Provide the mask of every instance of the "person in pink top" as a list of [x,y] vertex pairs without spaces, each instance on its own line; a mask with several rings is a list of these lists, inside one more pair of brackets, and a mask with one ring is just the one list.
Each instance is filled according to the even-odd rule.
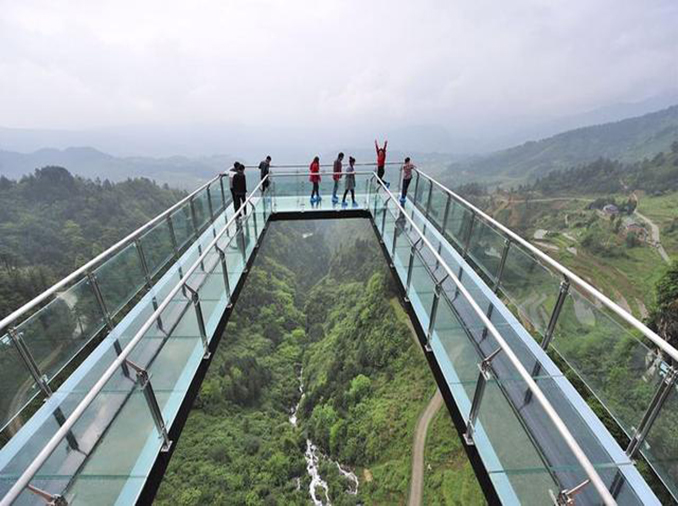
[[377,155],[377,177],[389,188],[390,184],[383,180],[383,178],[385,171],[387,141],[386,139],[382,148],[380,148],[377,140],[375,140],[375,147]]
[[407,192],[413,177],[413,171],[416,167],[411,163],[410,157],[406,157],[403,165],[401,169],[402,173],[402,188],[400,201],[403,205],[406,201]]
[[313,186],[311,196],[311,203],[313,203],[321,200],[319,193],[319,184],[321,180],[320,172],[320,168],[319,157],[315,156],[310,166],[310,171],[309,180]]

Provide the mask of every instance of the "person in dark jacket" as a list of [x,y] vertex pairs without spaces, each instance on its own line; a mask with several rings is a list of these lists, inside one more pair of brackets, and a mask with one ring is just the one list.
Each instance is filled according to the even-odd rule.
[[320,172],[320,168],[319,157],[315,156],[309,168],[310,171],[309,180],[312,184],[311,202],[312,204],[321,200],[319,193],[319,184],[321,180]]
[[246,209],[244,206],[246,198],[247,191],[246,182],[246,177],[244,173],[244,166],[241,164],[239,164],[238,169],[235,174],[233,178],[234,207],[236,213],[243,205],[243,215],[247,214],[246,213]]
[[229,169],[227,174],[229,179],[229,189],[231,194],[233,206],[234,206],[234,211],[237,211],[236,200],[235,194],[233,190],[233,179],[238,170],[240,163],[236,161],[230,169]]
[[[261,161],[259,165],[260,175],[262,180],[269,174],[270,168],[271,156],[266,156],[265,160]],[[267,179],[262,185],[261,189],[263,193],[269,186],[270,184],[270,179]]]
[[339,187],[339,182],[341,178],[342,168],[342,163],[344,156],[343,152],[340,152],[334,162],[333,169],[333,180],[334,182],[332,198],[333,203],[338,203],[338,198],[337,194]]

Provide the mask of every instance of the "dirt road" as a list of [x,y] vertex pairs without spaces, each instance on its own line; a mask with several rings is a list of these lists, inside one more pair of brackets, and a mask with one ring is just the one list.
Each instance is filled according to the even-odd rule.
[[438,389],[422,413],[417,423],[413,444],[412,457],[412,472],[410,484],[409,506],[419,506],[422,504],[424,469],[424,454],[427,431],[431,421],[443,404],[443,399]]

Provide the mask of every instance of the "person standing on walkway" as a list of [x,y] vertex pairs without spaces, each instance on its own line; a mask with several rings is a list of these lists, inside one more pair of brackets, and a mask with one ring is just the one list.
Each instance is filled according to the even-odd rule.
[[310,173],[309,180],[312,184],[311,203],[319,202],[321,198],[319,194],[319,184],[321,180],[320,171],[320,166],[319,157],[315,156],[310,166]]
[[[269,174],[270,170],[271,156],[267,156],[264,160],[260,162],[259,167],[261,179],[262,180]],[[262,193],[269,187],[270,183],[270,179],[267,179],[262,185],[261,189]]]
[[386,182],[383,178],[385,171],[387,141],[386,139],[382,148],[380,148],[377,140],[375,140],[375,147],[377,155],[377,177],[388,187],[390,187],[390,183]]
[[227,174],[229,179],[229,189],[231,194],[232,202],[234,208],[234,212],[237,212],[237,207],[235,193],[233,189],[233,182],[234,178],[238,171],[238,168],[240,164],[236,161],[230,169],[229,169]]
[[353,207],[358,207],[355,198],[355,170],[354,166],[355,162],[355,158],[351,156],[349,159],[349,166],[347,167],[345,181],[345,190],[343,196],[342,203],[342,207],[347,207],[346,198],[348,193],[350,190],[352,201]]
[[245,203],[247,190],[246,183],[246,177],[244,173],[244,167],[242,164],[238,164],[238,169],[235,174],[233,178],[234,207],[236,212],[243,206],[242,215],[246,215],[246,208],[244,207]]
[[407,192],[413,177],[413,171],[416,167],[410,162],[410,157],[406,157],[403,165],[401,169],[402,175],[402,185],[400,202],[403,206],[406,201]]
[[334,184],[333,189],[332,202],[336,204],[338,202],[338,198],[337,194],[339,187],[339,182],[341,178],[342,168],[342,162],[344,157],[344,153],[340,152],[334,162],[333,169],[333,178]]

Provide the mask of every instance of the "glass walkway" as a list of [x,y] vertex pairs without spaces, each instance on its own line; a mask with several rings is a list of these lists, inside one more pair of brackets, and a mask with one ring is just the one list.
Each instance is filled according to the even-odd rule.
[[320,202],[311,203],[307,171],[280,166],[252,191],[243,208],[235,214],[227,196],[228,176],[221,174],[0,322],[0,425],[11,437],[0,450],[0,504],[131,504],[152,498],[216,346],[271,219],[369,218],[398,283],[434,375],[489,501],[510,504],[660,504],[646,479],[678,496],[678,401],[675,388],[677,351],[582,279],[419,170],[404,203],[369,170],[356,172],[356,206],[331,203],[332,174],[323,174]]

